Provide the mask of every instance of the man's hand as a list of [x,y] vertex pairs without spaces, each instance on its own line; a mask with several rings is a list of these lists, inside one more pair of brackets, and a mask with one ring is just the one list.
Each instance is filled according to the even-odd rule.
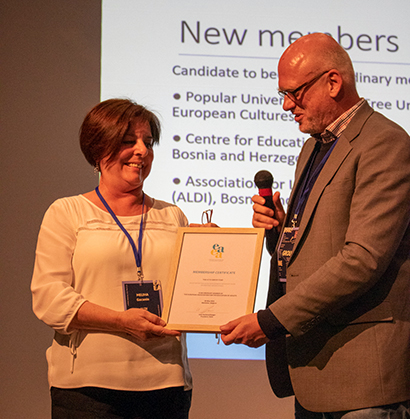
[[272,198],[275,210],[269,208],[264,206],[265,200],[264,198],[258,195],[254,195],[251,200],[254,202],[253,209],[254,213],[253,214],[252,225],[256,228],[263,228],[269,230],[273,228],[280,232],[285,219],[286,214],[281,203],[280,196],[280,192],[275,192]]
[[222,340],[227,346],[233,343],[240,344],[244,344],[250,347],[257,348],[268,342],[269,340],[261,329],[258,322],[256,313],[252,313],[241,317],[226,324],[220,327]]

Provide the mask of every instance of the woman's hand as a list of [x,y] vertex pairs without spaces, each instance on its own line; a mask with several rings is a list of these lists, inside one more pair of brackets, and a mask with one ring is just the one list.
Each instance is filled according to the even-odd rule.
[[120,313],[119,320],[120,328],[124,331],[132,336],[140,339],[144,341],[154,338],[159,338],[167,336],[180,336],[180,332],[173,330],[165,329],[166,322],[162,319],[154,314],[142,309],[133,308]]
[[210,223],[202,224],[191,223],[190,225],[189,223],[189,227],[215,227],[219,228],[219,226],[218,225],[214,223]]
[[167,336],[181,336],[180,332],[173,330],[165,329],[166,322],[162,319],[149,311],[142,309],[133,308],[126,311],[115,311],[90,302],[86,301],[79,309],[70,324],[68,331],[77,329],[127,333],[132,336],[144,341],[154,338],[161,338]]

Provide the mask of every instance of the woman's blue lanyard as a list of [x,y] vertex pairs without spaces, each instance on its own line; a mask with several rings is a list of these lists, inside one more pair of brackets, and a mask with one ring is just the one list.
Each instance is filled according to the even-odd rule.
[[336,139],[326,154],[316,168],[311,177],[310,172],[314,163],[314,161],[318,153],[318,148],[315,147],[314,154],[311,159],[308,170],[305,177],[302,187],[302,192],[298,200],[297,206],[296,206],[293,218],[291,222],[293,227],[296,228],[297,218],[302,207],[306,200],[307,200],[311,190],[313,187],[315,182],[336,144],[338,139]]
[[143,192],[142,210],[140,226],[138,241],[138,250],[132,238],[128,232],[124,227],[110,207],[101,194],[98,185],[95,190],[99,198],[105,207],[119,227],[124,233],[128,239],[132,248],[134,255],[137,267],[137,271],[138,279],[142,281],[143,279],[142,271],[141,267],[142,253],[142,245],[143,227],[144,209],[145,195]]

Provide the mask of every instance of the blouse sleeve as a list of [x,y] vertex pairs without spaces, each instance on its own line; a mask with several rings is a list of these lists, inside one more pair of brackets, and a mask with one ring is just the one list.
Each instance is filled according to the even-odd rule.
[[181,227],[188,227],[188,221],[185,215],[182,210],[178,207],[177,206],[173,206],[175,216],[177,223],[178,226]]
[[35,263],[31,286],[33,301],[33,311],[39,319],[60,333],[69,334],[67,328],[80,306],[87,300],[73,289],[74,277],[71,261],[76,243],[76,229],[74,225],[73,215],[65,204],[63,200],[58,200],[50,206],[45,215],[39,233],[36,251]]

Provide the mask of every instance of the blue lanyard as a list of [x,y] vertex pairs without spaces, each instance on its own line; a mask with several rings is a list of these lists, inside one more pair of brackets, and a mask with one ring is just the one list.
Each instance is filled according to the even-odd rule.
[[143,277],[141,268],[142,252],[142,245],[143,227],[144,209],[145,195],[143,192],[142,210],[140,226],[138,241],[138,250],[136,247],[135,243],[132,238],[128,232],[124,227],[108,204],[100,193],[98,185],[95,189],[98,196],[105,207],[119,227],[124,233],[128,239],[132,248],[137,267],[138,278],[142,281]]
[[319,151],[316,145],[310,162],[309,167],[304,180],[302,188],[302,192],[299,199],[295,210],[294,215],[292,222],[293,226],[296,226],[297,217],[303,205],[308,198],[311,190],[313,187],[316,180],[334,148],[337,142],[337,138],[316,168],[311,177],[310,172],[314,163],[314,161]]

